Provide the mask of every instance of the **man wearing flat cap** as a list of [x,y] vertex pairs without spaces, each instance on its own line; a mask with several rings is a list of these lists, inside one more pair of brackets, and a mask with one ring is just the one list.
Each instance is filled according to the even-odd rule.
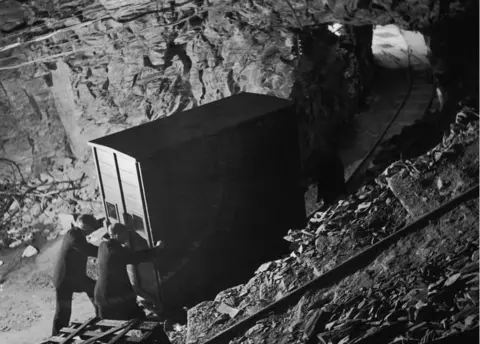
[[86,293],[96,308],[94,302],[94,291],[95,281],[87,276],[86,271],[86,266],[88,257],[96,257],[99,248],[87,242],[86,237],[103,225],[91,214],[83,214],[78,217],[74,226],[65,234],[54,270],[52,281],[56,291],[56,309],[53,322],[52,335],[56,336],[62,327],[68,327],[71,314],[71,308],[73,293]]

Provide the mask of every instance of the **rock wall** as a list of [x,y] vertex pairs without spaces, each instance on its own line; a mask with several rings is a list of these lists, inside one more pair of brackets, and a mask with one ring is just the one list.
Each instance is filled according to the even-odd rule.
[[[23,167],[24,172],[38,174],[51,165],[58,158],[70,154],[70,146],[57,109],[55,100],[42,75],[38,73],[36,69],[31,66],[22,70],[15,70],[8,73],[3,73],[0,79],[0,156],[14,160]],[[11,171],[8,165],[0,164],[0,171]]]
[[[309,117],[317,121],[307,135],[325,135],[321,130],[323,121],[317,118],[336,116],[344,121],[358,108],[349,104],[358,102],[360,80],[354,40],[347,42],[329,33],[324,26],[316,40],[317,47],[313,53],[299,59],[297,44],[299,34],[310,35],[310,30],[300,30],[285,26],[274,10],[266,7],[259,12],[245,6],[247,12],[235,7],[222,6],[208,10],[196,20],[187,21],[184,26],[172,27],[167,24],[168,16],[145,14],[136,19],[120,20],[105,17],[83,27],[79,18],[68,18],[70,30],[54,34],[51,38],[13,49],[8,52],[17,57],[1,61],[4,68],[10,68],[13,60],[17,63],[42,59],[47,55],[62,55],[42,63],[29,64],[25,70],[17,68],[2,74],[5,85],[18,85],[17,73],[22,79],[31,80],[27,70],[35,70],[35,89],[49,99],[56,119],[55,134],[37,148],[40,155],[72,155],[82,161],[87,161],[91,152],[86,144],[89,140],[216,100],[242,91],[273,95],[283,98],[303,98],[303,89],[295,97],[293,90],[294,83],[312,83],[311,73],[315,74],[316,89],[310,97],[317,108]],[[36,110],[30,98],[22,94],[13,99],[15,118],[24,118],[24,108],[35,114]],[[31,163],[25,152],[30,148],[25,138],[23,143],[4,153],[22,165]],[[45,130],[47,123],[40,120],[41,130],[34,126],[25,126],[26,137]],[[184,14],[180,11],[172,13],[174,21]],[[348,69],[347,76],[343,81],[337,77]],[[59,147],[60,140],[54,136],[68,137],[61,140],[63,147]],[[322,42],[327,36],[336,40]],[[311,139],[306,139],[306,146],[311,145]],[[369,48],[370,42],[366,41],[364,46]]]
[[[367,92],[372,76],[372,25],[393,23],[403,29],[420,30],[428,35],[444,35],[440,29],[432,29],[432,23],[469,9],[473,1],[450,1],[447,6],[434,0],[372,1],[275,0],[207,1],[129,1],[68,0],[24,2],[10,0],[2,2],[0,14],[0,158],[15,161],[26,176],[46,171],[63,180],[59,174],[64,173],[66,180],[73,179],[57,161],[74,157],[78,163],[68,168],[94,177],[87,141],[243,91],[265,94],[294,99],[297,104],[301,141],[302,159],[306,158],[314,148],[323,147],[328,150],[353,114],[362,107],[362,94]],[[342,34],[338,37],[327,30],[326,24],[334,22],[343,24]],[[432,52],[446,55],[443,42],[432,40]],[[0,172],[12,178],[11,163],[0,163]],[[92,191],[79,200],[89,202],[99,195]],[[440,59],[439,65],[452,62],[445,57]],[[94,189],[95,181],[89,180],[85,184]],[[75,205],[76,212],[84,208]]]
[[[22,91],[12,91],[13,117],[19,123],[27,122],[28,113],[37,113],[37,98],[48,99],[49,114],[55,112],[55,125],[44,121],[14,129],[1,128],[10,143],[4,143],[4,154],[20,163],[26,171],[34,171],[41,157],[67,156],[72,155],[81,160],[89,160],[89,149],[85,143],[89,140],[243,91],[274,95],[298,100],[302,135],[302,154],[307,156],[313,145],[322,145],[324,133],[344,122],[358,109],[359,99],[370,78],[371,51],[371,24],[394,23],[402,28],[426,30],[440,17],[463,11],[470,2],[450,1],[449,7],[432,0],[388,2],[378,1],[276,1],[268,0],[167,2],[147,1],[130,1],[62,0],[53,5],[46,1],[24,2],[10,0],[3,3],[0,18],[0,75],[3,85],[13,88],[22,83],[36,89],[33,98]],[[316,48],[299,58],[297,47],[298,37],[316,35],[312,42]],[[323,23],[344,23],[345,35],[340,39],[327,34]],[[38,142],[33,151],[27,137]],[[38,133],[46,138],[35,140]],[[3,100],[7,91],[1,90]]]

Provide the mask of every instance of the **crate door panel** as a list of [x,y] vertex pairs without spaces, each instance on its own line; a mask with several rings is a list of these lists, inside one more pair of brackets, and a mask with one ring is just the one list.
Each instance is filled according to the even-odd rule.
[[133,159],[118,155],[117,156],[118,171],[119,181],[121,186],[122,194],[125,205],[125,214],[123,214],[126,223],[129,224],[128,216],[132,211],[138,214],[143,214],[143,209],[141,195],[138,180],[138,176],[136,168],[136,161]]
[[98,158],[98,167],[99,177],[101,178],[105,205],[106,215],[110,222],[121,222],[122,204],[122,199],[116,171],[114,153],[100,149],[96,149],[96,153]]
[[124,196],[127,212],[127,213],[134,212],[138,214],[143,214],[143,209],[141,195],[140,191],[138,186],[135,186],[122,182],[122,189]]
[[122,204],[122,199],[117,180],[112,176],[108,176],[102,173],[102,182],[104,191],[105,203],[106,214],[110,222],[121,222]]
[[[134,250],[142,250],[149,249],[147,229],[147,225],[144,216],[144,211],[136,165],[135,161],[117,158],[119,171],[120,182],[126,211],[123,215],[125,222],[130,229],[130,247]],[[127,266],[128,273],[136,294],[154,305],[160,305],[159,288],[160,282],[153,262],[145,262],[135,266],[131,265]]]

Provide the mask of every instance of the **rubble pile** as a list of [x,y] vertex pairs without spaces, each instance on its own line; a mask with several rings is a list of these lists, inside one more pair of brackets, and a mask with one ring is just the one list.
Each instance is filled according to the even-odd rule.
[[357,295],[353,296],[335,307],[323,333],[316,335],[320,341],[367,343],[372,342],[424,342],[467,330],[478,326],[478,285],[479,281],[478,270],[478,239],[475,243],[471,236],[468,242],[454,248],[456,253],[438,255],[421,268],[413,266],[394,275],[385,273],[372,288],[365,288]]
[[[479,125],[478,121],[479,115],[473,108],[467,107],[463,107],[457,114],[454,122],[450,124],[450,131],[443,137],[442,142],[429,151],[425,154],[415,159],[409,160],[400,160],[395,162],[386,168],[377,179],[378,184],[384,186],[388,186],[388,179],[395,175],[398,177],[404,177],[407,173],[411,176],[418,179],[422,174],[436,167],[439,162],[442,158],[454,158],[460,154],[459,150],[478,139],[478,135]],[[371,170],[377,170],[374,166]],[[401,134],[397,136],[401,139]],[[394,141],[395,137],[391,139]],[[379,154],[386,152],[380,152]],[[403,174],[398,174],[400,172]]]
[[[307,294],[286,313],[271,316],[256,323],[241,337],[229,343],[330,343],[334,344],[361,343],[425,343],[432,340],[450,336],[470,330],[478,332],[479,281],[478,268],[479,260],[477,199],[453,211],[436,225],[432,225],[416,235],[414,239],[404,238],[391,250],[383,254],[366,269],[347,278],[333,288]],[[442,241],[441,249],[438,248],[438,241]],[[455,223],[451,224],[451,219],[456,219]],[[472,216],[465,216],[465,212]]]
[[478,151],[478,134],[479,130],[478,113],[471,111],[467,116],[464,109],[457,114],[455,122],[451,124],[449,134],[444,137],[442,142],[427,153],[413,160],[394,163],[376,180],[381,184],[388,186],[412,217],[420,216],[460,194],[478,183],[479,168]]
[[[202,343],[211,337],[286,295],[287,293],[332,269],[362,250],[398,230],[405,224],[446,202],[478,183],[478,148],[478,117],[474,116],[461,124],[461,113],[441,143],[425,154],[415,159],[393,163],[377,178],[361,187],[357,193],[339,201],[324,212],[319,212],[311,218],[306,228],[290,230],[285,239],[293,243],[290,256],[262,264],[249,282],[223,291],[212,301],[206,301],[188,310],[188,325],[185,343]],[[445,224],[439,229],[432,225],[413,238],[405,238],[400,245],[406,252],[388,251],[390,266],[379,259],[369,268],[356,274],[356,278],[368,279],[367,287],[356,288],[366,284],[360,281],[353,281],[351,276],[340,283],[346,290],[337,287],[329,291],[330,301],[321,301],[329,310],[307,311],[312,303],[311,296],[304,296],[297,306],[286,314],[261,320],[241,338],[233,343],[268,343],[295,342],[292,336],[303,326],[312,326],[310,318],[321,318],[324,326],[321,343],[354,343],[363,334],[374,335],[375,331],[401,333],[404,337],[419,341],[428,330],[430,338],[438,338],[456,331],[464,331],[479,322],[471,317],[465,323],[472,306],[478,307],[478,270],[472,268],[478,261],[478,214],[474,211],[475,204],[454,210],[463,216],[451,214],[443,220]],[[476,170],[454,175],[445,189],[438,188],[439,178],[432,179],[435,192],[430,192],[426,200],[419,194],[401,197],[400,189],[411,188],[411,184],[391,183],[398,178],[403,181],[413,178],[420,186],[425,184],[423,177],[446,175],[456,168],[465,171],[476,165]],[[424,318],[426,311],[443,316],[438,329]],[[406,204],[429,203],[419,211],[413,212]],[[415,299],[410,292],[421,287],[425,295]],[[449,232],[461,227],[466,227],[460,234]],[[185,342],[182,336],[177,335],[175,343]],[[430,249],[417,248],[425,243],[431,245]],[[431,267],[437,268],[435,274],[431,276]],[[371,339],[361,339],[370,344]],[[306,340],[303,334],[298,340]],[[456,243],[449,242],[456,238]]]
[[24,244],[32,243],[39,235],[51,240],[57,236],[59,230],[63,229],[63,225],[59,219],[57,214],[66,213],[79,213],[83,212],[98,213],[102,210],[96,187],[96,181],[88,177],[84,170],[76,165],[72,159],[66,158],[57,163],[57,167],[50,171],[39,174],[35,178],[31,178],[27,181],[16,171],[0,180],[0,194],[2,195],[0,203],[0,249],[5,247],[14,248]]

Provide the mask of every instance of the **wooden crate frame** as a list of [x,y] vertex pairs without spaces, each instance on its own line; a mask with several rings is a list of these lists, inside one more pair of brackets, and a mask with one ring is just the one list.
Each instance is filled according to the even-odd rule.
[[[124,344],[131,343],[154,344],[170,344],[170,341],[163,329],[163,324],[155,321],[148,321],[132,320],[128,321],[114,320],[102,320],[97,318],[93,318],[83,323],[78,323],[74,322],[68,327],[62,328],[57,336],[52,336],[40,344]],[[131,336],[127,335],[132,331],[140,331],[141,336]]]

